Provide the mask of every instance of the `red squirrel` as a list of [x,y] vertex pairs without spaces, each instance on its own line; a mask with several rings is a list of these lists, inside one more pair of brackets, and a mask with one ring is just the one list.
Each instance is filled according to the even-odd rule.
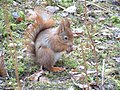
[[33,16],[28,16],[29,20],[34,20],[34,23],[30,26],[28,27],[27,31],[27,35],[32,41],[32,43],[28,45],[29,47],[28,49],[30,53],[34,56],[35,60],[35,62],[39,63],[42,66],[46,68],[51,71],[56,72],[64,70],[64,68],[56,67],[54,67],[55,63],[58,61],[61,56],[61,52],[65,51],[69,53],[70,52],[72,51],[73,47],[72,48],[73,42],[73,35],[72,31],[70,27],[70,22],[68,18],[62,19],[61,22],[58,27],[54,27],[55,25],[55,20],[51,19],[51,18],[50,14],[46,11],[41,10],[39,9],[35,9],[34,12]]

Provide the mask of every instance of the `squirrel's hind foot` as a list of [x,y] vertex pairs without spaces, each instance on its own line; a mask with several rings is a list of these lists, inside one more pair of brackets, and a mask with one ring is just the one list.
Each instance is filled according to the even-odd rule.
[[53,67],[49,70],[55,72],[60,72],[65,70],[65,68],[59,67]]

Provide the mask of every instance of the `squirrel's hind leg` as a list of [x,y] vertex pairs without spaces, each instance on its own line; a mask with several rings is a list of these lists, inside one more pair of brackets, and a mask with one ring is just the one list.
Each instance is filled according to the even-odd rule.
[[53,59],[55,59],[54,56],[55,58],[54,54],[55,55],[53,51],[49,48],[45,47],[40,47],[38,51],[37,52],[37,62],[41,64],[42,67],[46,68],[51,71],[56,72],[62,71],[66,69],[63,68],[57,67],[54,67],[54,64],[57,62]]
[[42,66],[43,69],[43,67],[48,69],[52,66],[53,66],[55,62],[54,59],[54,53],[51,49],[44,46],[42,46],[37,50],[36,54],[37,58],[37,62]]

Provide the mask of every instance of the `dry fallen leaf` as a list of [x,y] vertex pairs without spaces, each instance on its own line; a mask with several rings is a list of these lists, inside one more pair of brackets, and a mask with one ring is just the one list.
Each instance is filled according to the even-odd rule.
[[59,9],[59,7],[55,6],[47,6],[46,8],[49,12],[54,13],[58,11]]
[[41,72],[37,72],[28,77],[29,80],[31,81],[38,82],[38,81],[46,83],[50,83],[49,79],[43,75],[46,73],[43,71],[39,71]]
[[71,6],[64,10],[66,12],[71,13],[75,13],[77,9],[78,8],[74,5],[72,6]]

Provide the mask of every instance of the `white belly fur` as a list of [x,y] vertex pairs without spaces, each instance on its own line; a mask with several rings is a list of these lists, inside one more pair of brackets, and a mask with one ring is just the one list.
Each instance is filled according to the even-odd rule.
[[54,57],[55,55],[54,59],[56,63],[60,58],[62,54],[63,53],[57,52],[59,53],[55,53]]

